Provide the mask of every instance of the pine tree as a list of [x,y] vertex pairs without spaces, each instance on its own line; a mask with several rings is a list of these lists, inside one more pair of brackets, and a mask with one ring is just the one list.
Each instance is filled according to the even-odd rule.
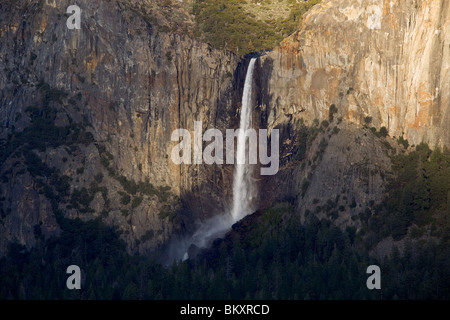
[[126,288],[123,295],[123,299],[126,300],[137,300],[138,296],[138,290],[137,286],[134,282],[130,282]]

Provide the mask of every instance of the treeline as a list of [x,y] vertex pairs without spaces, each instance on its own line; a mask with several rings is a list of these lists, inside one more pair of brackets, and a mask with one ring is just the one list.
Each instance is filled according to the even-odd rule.
[[372,242],[375,243],[380,239],[390,235],[396,240],[400,240],[407,236],[414,239],[431,236],[446,240],[450,239],[450,152],[446,147],[442,150],[437,147],[432,151],[427,144],[422,143],[416,146],[414,150],[407,154],[403,153],[394,156],[392,160],[392,168],[395,176],[388,183],[386,200],[372,209],[367,211],[363,218],[365,225],[365,230],[372,233]]
[[[0,260],[0,299],[397,299],[450,299],[450,246],[448,241],[432,244],[410,244],[402,255],[396,250],[383,262],[370,258],[366,251],[361,249],[361,242],[354,229],[350,228],[343,232],[326,220],[319,220],[312,215],[305,224],[300,224],[289,209],[281,210],[270,210],[262,214],[258,224],[252,224],[237,233],[233,233],[193,261],[178,262],[166,268],[149,257],[131,256],[126,253],[125,245],[114,229],[106,226],[99,220],[87,221],[63,219],[61,237],[44,240],[39,229],[34,229],[38,244],[29,251],[17,244],[11,244],[7,256]],[[82,289],[70,291],[66,287],[66,268],[73,264],[80,266],[82,273]],[[366,288],[367,267],[373,264],[380,265],[382,290],[370,290]]]

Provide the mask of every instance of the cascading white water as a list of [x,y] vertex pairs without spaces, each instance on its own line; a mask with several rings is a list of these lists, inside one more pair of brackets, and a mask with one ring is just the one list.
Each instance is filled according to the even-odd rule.
[[197,231],[192,235],[191,239],[180,244],[182,248],[178,248],[176,251],[182,250],[184,260],[189,258],[188,250],[190,246],[194,245],[199,248],[207,247],[213,240],[224,235],[230,229],[233,224],[254,211],[254,200],[257,194],[257,190],[253,181],[253,175],[254,165],[247,163],[246,158],[246,154],[248,154],[248,146],[245,131],[252,128],[252,98],[253,74],[256,58],[252,58],[249,63],[244,85],[240,119],[240,128],[237,138],[237,147],[233,180],[233,200],[231,208],[231,214],[227,212],[209,219],[201,223],[198,227]]
[[242,101],[240,120],[240,128],[237,141],[237,150],[234,175],[233,179],[233,198],[231,215],[234,222],[238,221],[250,213],[254,211],[253,200],[256,195],[256,189],[252,180],[253,165],[246,163],[246,155],[248,152],[248,145],[246,141],[245,131],[252,128],[252,98],[253,74],[256,58],[252,58],[249,64],[245,80]]

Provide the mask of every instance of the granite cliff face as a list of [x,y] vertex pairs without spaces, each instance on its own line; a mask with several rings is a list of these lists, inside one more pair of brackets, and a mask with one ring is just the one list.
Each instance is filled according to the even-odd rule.
[[[66,197],[59,197],[57,207],[67,217],[88,219],[103,215],[105,221],[122,229],[131,251],[155,247],[166,241],[174,229],[185,229],[184,219],[192,220],[189,214],[177,215],[180,211],[208,215],[222,209],[228,169],[205,165],[177,166],[170,159],[171,150],[177,144],[171,141],[172,130],[183,128],[193,131],[194,121],[203,121],[204,131],[207,127],[224,128],[229,126],[235,116],[233,78],[239,58],[231,53],[214,50],[208,45],[192,39],[189,34],[180,32],[174,24],[172,14],[184,22],[183,8],[158,7],[156,2],[100,1],[80,1],[76,4],[82,8],[81,30],[69,30],[66,26],[68,1],[46,1],[11,1],[1,3],[1,25],[0,134],[5,146],[11,146],[11,133],[24,131],[32,122],[28,107],[57,110],[49,126],[66,129],[71,123],[84,123],[83,130],[92,135],[93,143],[77,144],[70,150],[62,143],[54,148],[49,145],[38,152],[29,146],[49,168],[53,168],[71,183]],[[1,251],[5,250],[7,242],[14,239],[30,247],[34,242],[34,227],[39,225],[46,237],[59,232],[48,200],[36,185],[36,180],[40,179],[48,185],[51,177],[34,177],[26,170],[20,148],[11,148],[3,160],[1,173],[5,179],[0,188],[2,214],[1,235]],[[88,189],[86,213],[66,207],[68,202],[73,206],[83,188]],[[134,184],[148,180],[152,185],[146,194],[133,190]],[[94,181],[97,188],[89,188]]]
[[[266,178],[262,184],[263,193],[270,196],[264,200],[267,206],[276,201],[288,201],[294,204],[302,220],[310,214],[332,219],[337,225],[361,227],[361,217],[373,210],[373,205],[382,202],[388,181],[392,175],[390,157],[402,148],[398,143],[398,137],[406,138],[411,146],[424,142],[432,145],[449,146],[450,100],[450,7],[447,0],[417,1],[325,0],[308,12],[299,30],[271,52],[260,58],[258,74],[259,84],[259,104],[263,126],[282,129],[282,168],[277,176]],[[300,122],[320,131],[301,161],[297,159]],[[389,137],[380,140],[370,129],[386,127]],[[330,124],[320,125],[323,120],[329,120],[330,110],[336,111]]]
[[[30,248],[40,234],[46,237],[59,234],[58,216],[86,219],[99,217],[122,231],[130,252],[145,253],[166,244],[173,234],[194,231],[196,220],[227,210],[231,191],[232,165],[175,165],[170,158],[175,142],[171,141],[171,133],[179,127],[194,132],[194,121],[203,121],[203,132],[208,128],[228,129],[237,127],[242,86],[248,61],[230,52],[217,50],[193,37],[193,20],[189,12],[190,1],[181,1],[168,6],[162,1],[77,1],[82,10],[82,30],[69,30],[66,26],[68,1],[23,1],[2,1],[0,5],[0,164],[1,254],[5,252],[8,241],[16,240]],[[425,141],[431,144],[450,145],[450,134],[447,130],[450,117],[450,8],[447,0],[414,1],[325,0],[308,13],[298,31],[272,51],[259,58],[255,71],[256,99],[255,119],[260,127],[281,129],[281,161],[279,174],[261,179],[261,209],[279,201],[291,201],[306,216],[307,210],[333,202],[334,207],[345,206],[334,219],[339,225],[359,224],[352,216],[383,199],[383,188],[390,170],[389,149],[363,125],[367,116],[372,118],[371,126],[387,128],[390,136],[402,136],[413,144]],[[316,137],[301,161],[297,158],[301,118],[306,125],[317,127]],[[329,127],[318,124],[328,118],[331,104],[338,111]],[[396,139],[387,139],[396,148]],[[42,142],[33,145],[33,137]]]
[[364,117],[371,116],[376,127],[386,126],[391,136],[402,136],[414,145],[424,141],[430,144],[450,145],[450,134],[447,129],[450,119],[450,3],[444,0],[407,0],[383,1],[361,0],[325,0],[308,12],[299,31],[283,41],[281,45],[262,59],[267,66],[268,85],[262,90],[267,95],[264,101],[268,108],[269,124],[273,126],[292,117],[301,117],[310,123],[314,118],[322,119],[327,116],[330,105],[335,104],[343,118],[357,124],[364,124]]

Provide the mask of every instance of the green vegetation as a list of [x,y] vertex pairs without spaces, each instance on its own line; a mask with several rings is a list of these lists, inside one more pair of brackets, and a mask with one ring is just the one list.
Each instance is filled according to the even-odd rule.
[[338,110],[335,105],[336,104],[332,104],[331,106],[330,104],[329,113],[329,121],[330,123],[333,122],[334,116],[337,112],[338,114]]
[[332,134],[338,134],[340,131],[341,130],[337,127],[334,127],[332,131]]
[[168,51],[166,54],[166,58],[169,62],[173,60],[172,52]]
[[[311,147],[314,141],[317,137],[320,132],[324,132],[324,128],[328,128],[330,124],[327,120],[323,120],[319,126],[319,120],[315,119],[312,126],[308,127],[304,124],[301,118],[300,124],[300,128],[298,132],[298,138],[296,154],[297,159],[301,160],[305,159],[306,153],[309,147]],[[320,157],[321,158],[328,144],[329,143],[324,138],[320,141],[318,153],[314,160]],[[332,131],[332,132],[336,133],[340,131],[335,126]]]
[[70,202],[72,206],[72,208],[76,209],[82,213],[90,212],[91,210],[89,207],[90,202],[93,200],[93,195],[89,193],[87,189],[83,187],[81,190],[75,189],[72,194]]
[[101,183],[103,180],[103,175],[102,173],[98,173],[98,174],[94,176],[94,180],[98,183]]
[[318,156],[320,160],[321,160],[324,153],[328,144],[327,140],[324,138],[322,138],[319,144]]
[[380,128],[379,133],[380,136],[385,138],[386,137],[388,136],[388,132],[386,128],[386,126],[385,128],[384,126]]
[[382,144],[387,150],[393,150],[393,149],[389,142],[387,141],[383,141]]
[[388,132],[386,127],[382,126],[379,130],[378,132],[375,127],[371,127],[370,129],[374,135],[375,135],[380,138],[386,138],[388,136]]
[[82,167],[78,168],[77,167],[76,173],[79,174],[83,174],[85,169],[83,165]]
[[403,146],[406,150],[409,146],[409,142],[405,139],[404,140],[403,136],[400,136],[398,139],[398,143],[402,145],[403,145]]
[[[57,111],[50,102],[60,103],[69,97],[60,91],[41,83],[42,104],[26,109],[31,123],[23,132],[12,131],[7,140],[0,144],[0,164],[10,157],[16,157],[17,165],[24,165],[33,177],[37,192],[46,196],[62,231],[60,236],[44,239],[40,224],[33,226],[36,244],[30,251],[16,243],[10,244],[8,254],[0,260],[0,299],[380,299],[450,299],[450,150],[432,149],[421,143],[411,153],[398,155],[392,158],[394,178],[390,180],[386,200],[379,206],[373,200],[357,215],[363,224],[362,231],[349,227],[344,231],[332,225],[330,220],[318,220],[314,213],[323,212],[330,219],[336,219],[341,211],[358,207],[354,197],[345,205],[339,205],[339,195],[325,202],[314,199],[315,208],[306,209],[307,220],[303,225],[292,205],[270,208],[250,218],[255,219],[254,223],[239,225],[240,230],[215,243],[212,249],[202,253],[194,260],[176,263],[166,268],[149,257],[128,255],[116,229],[105,226],[100,219],[84,222],[65,218],[59,206],[69,203],[67,209],[75,209],[82,213],[91,211],[90,204],[97,192],[101,192],[105,201],[105,208],[101,213],[102,218],[108,215],[107,187],[100,186],[104,178],[102,172],[94,176],[89,188],[70,188],[71,178],[42,162],[41,151],[66,145],[69,153],[76,144],[90,144],[94,136],[85,131],[86,122],[60,127],[55,126]],[[169,187],[155,187],[148,181],[137,182],[117,173],[111,164],[115,158],[103,147],[99,146],[101,162],[108,172],[124,188],[119,193],[122,204],[135,209],[142,203],[144,196],[155,196],[165,203],[171,195]],[[299,131],[297,157],[302,161],[305,157],[307,149],[324,127],[329,127],[336,112],[330,107],[330,120],[309,128],[302,124]],[[369,250],[378,240],[391,235],[394,240],[407,240],[403,254],[395,250],[382,262],[368,255]],[[66,268],[70,264],[78,264],[86,275],[81,292],[65,290]],[[383,292],[366,290],[365,282],[367,278],[366,269],[369,264],[379,264],[383,271]],[[163,206],[158,217],[172,221],[177,218],[176,213],[167,206]],[[419,239],[426,236],[433,236],[441,239],[435,243],[417,242],[411,243],[409,239]],[[137,242],[151,241],[156,235],[153,230],[148,230]],[[324,152],[328,142],[321,138],[316,159]],[[307,178],[302,181],[302,195],[308,190],[311,181]],[[383,127],[376,134],[380,137],[387,137],[387,129]],[[6,182],[13,169],[3,172],[1,179]],[[1,208],[0,217],[5,218],[11,210]],[[132,210],[121,209],[122,215],[128,218]],[[400,136],[399,142],[408,149],[409,143]],[[384,140],[383,145],[390,150],[389,142]],[[76,170],[80,174],[84,173],[84,166]]]
[[[66,92],[53,88],[41,80],[38,86],[41,101],[25,109],[30,121],[29,126],[19,133],[13,129],[6,141],[0,141],[0,166],[10,157],[23,158],[26,166],[22,173],[26,170],[32,175],[36,182],[36,189],[40,194],[44,194],[51,203],[53,212],[58,215],[62,214],[59,209],[59,205],[68,202],[67,208],[74,208],[83,213],[93,211],[88,207],[95,194],[85,188],[80,190],[76,189],[70,195],[70,177],[63,175],[55,168],[50,168],[41,159],[39,153],[44,152],[49,148],[57,148],[63,146],[70,156],[80,144],[88,145],[94,142],[93,134],[85,130],[90,125],[86,117],[79,123],[74,123],[69,117],[69,124],[65,126],[57,126],[55,123],[58,112],[56,105],[62,105],[66,99],[72,100]],[[86,168],[82,167],[76,169],[76,174],[82,174]],[[67,158],[63,156],[62,161],[67,162]],[[4,174],[3,180],[8,177]]]
[[143,197],[139,196],[141,197],[134,197],[132,201],[132,207],[133,209],[137,207],[142,203]]
[[193,12],[196,18],[197,26],[196,35],[201,37],[217,48],[225,48],[243,54],[269,49],[274,47],[284,38],[291,34],[299,27],[303,14],[309,10],[312,6],[320,2],[320,0],[310,0],[306,1],[286,0],[268,1],[262,0],[258,1],[250,0],[195,0],[193,7]]
[[399,154],[392,159],[395,178],[391,180],[387,188],[388,194],[386,199],[373,217],[369,221],[369,228],[376,233],[378,239],[382,235],[391,235],[396,240],[404,239],[411,227],[415,226],[413,237],[417,237],[418,230],[427,230],[434,236],[441,237],[450,231],[450,222],[447,218],[448,202],[448,194],[450,190],[450,151],[445,148],[442,152],[438,147],[432,151],[427,144],[421,143],[410,154]]
[[36,150],[43,152],[48,148],[56,148],[63,145],[70,146],[78,144],[88,144],[93,143],[94,139],[91,133],[86,131],[87,123],[72,123],[69,125],[61,127],[55,125],[57,111],[54,107],[50,106],[51,102],[62,104],[62,100],[67,98],[68,94],[60,90],[52,88],[47,83],[41,82],[38,86],[41,97],[40,102],[37,106],[31,106],[25,109],[30,119],[30,125],[20,132],[13,130],[6,141],[0,141],[0,165],[17,150],[25,152]]
[[[257,217],[258,221],[241,227],[241,232],[233,234],[220,241],[216,241],[212,249],[202,253],[197,259],[175,263],[166,268],[151,258],[137,255],[131,256],[125,252],[125,245],[115,229],[105,226],[99,219],[86,222],[79,220],[59,219],[62,230],[60,237],[44,240],[39,225],[35,226],[37,245],[29,251],[17,243],[10,244],[7,256],[0,260],[0,299],[154,299],[158,300],[175,299],[345,299],[450,299],[450,242],[407,244],[402,255],[396,249],[383,261],[372,258],[361,247],[361,238],[354,227],[342,231],[326,220],[319,220],[313,215],[302,225],[290,206],[268,209]],[[64,285],[67,278],[66,269],[69,264],[79,265],[85,277],[81,290],[67,290]],[[366,267],[373,264],[379,265],[382,271],[382,290],[367,290],[366,283],[367,278]],[[139,241],[148,241],[154,237],[154,231],[148,230]]]
[[[169,186],[164,186],[156,187],[147,180],[138,182],[129,179],[124,176],[117,173],[110,165],[110,161],[112,161],[114,157],[109,153],[103,145],[99,145],[98,149],[100,156],[100,160],[102,164],[108,171],[110,176],[120,183],[126,193],[134,196],[140,194],[140,195],[157,196],[160,202],[167,202],[169,198],[172,194]],[[136,207],[138,204],[136,201],[135,203]],[[130,202],[128,200],[127,204]],[[124,201],[127,199],[123,199]]]
[[154,231],[152,230],[147,230],[145,234],[140,238],[141,242],[146,242],[150,240],[154,237]]
[[123,205],[126,205],[130,203],[131,199],[131,198],[127,193],[120,191],[118,192],[121,197],[120,199],[120,203]]
[[163,207],[158,214],[158,217],[162,220],[166,218],[170,219],[168,220],[170,221],[174,221],[175,218],[176,220],[176,215],[173,211],[168,209],[167,207]]
[[302,122],[299,132],[298,141],[297,152],[297,156],[298,160],[303,160],[305,157],[307,149],[308,136],[309,134],[308,129]]

